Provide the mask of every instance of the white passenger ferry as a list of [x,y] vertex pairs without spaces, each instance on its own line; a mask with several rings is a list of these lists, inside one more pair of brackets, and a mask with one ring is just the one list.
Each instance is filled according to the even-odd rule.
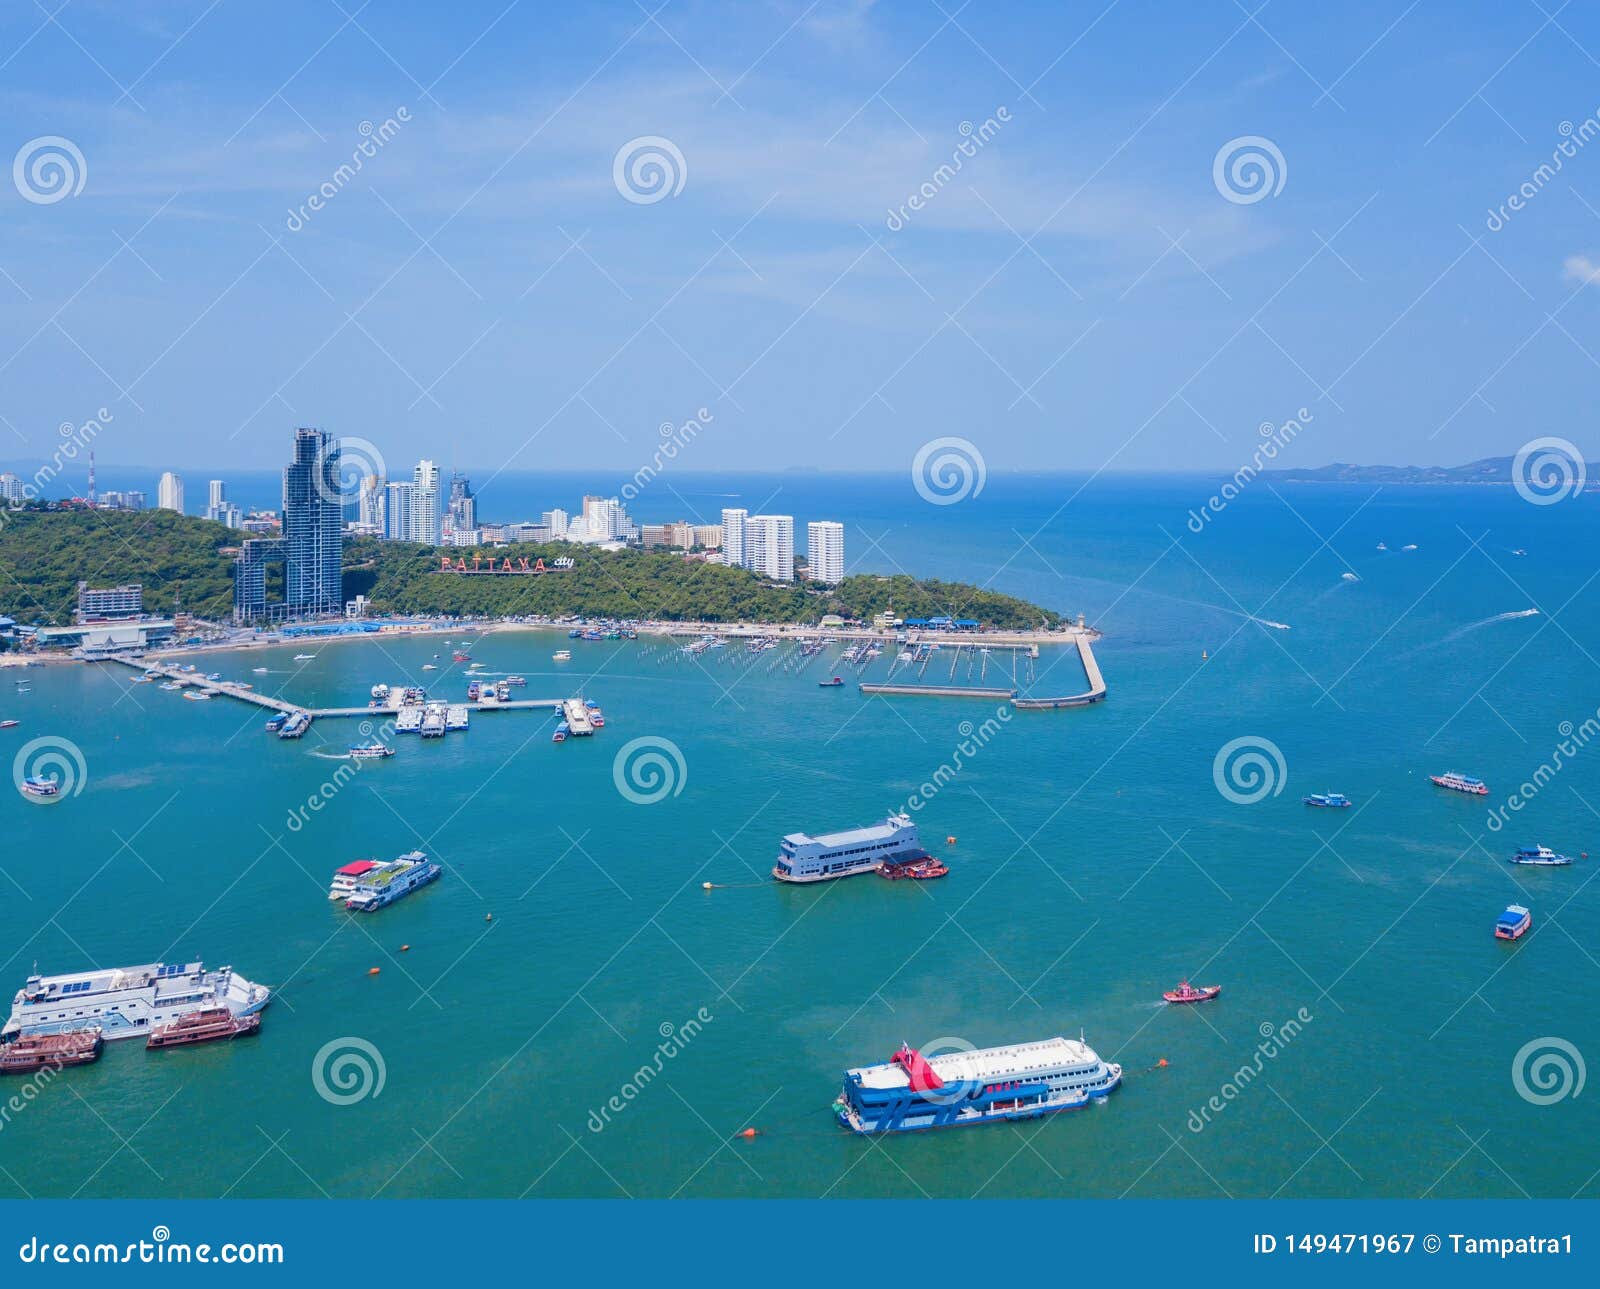
[[207,971],[201,962],[140,965],[53,976],[31,975],[15,996],[12,1013],[0,1037],[8,1041],[20,1036],[73,1032],[98,1027],[106,1040],[146,1036],[154,1029],[195,1012],[224,1006],[237,1017],[261,1011],[271,999],[268,987],[251,983],[228,967]]
[[1121,1083],[1122,1066],[1105,1062],[1083,1041],[1057,1037],[1039,1041],[985,1049],[957,1051],[928,1058],[904,1045],[888,1063],[848,1070],[834,1110],[840,1122],[859,1134],[873,1134],[1041,1117],[1049,1113],[1080,1108],[1107,1096]]
[[429,859],[423,851],[412,851],[395,860],[378,866],[357,876],[344,906],[349,911],[372,912],[393,903],[442,876],[442,867]]
[[907,813],[889,815],[883,824],[815,836],[802,832],[784,836],[773,872],[775,878],[783,882],[804,883],[823,881],[876,871],[885,863],[925,857],[916,827]]

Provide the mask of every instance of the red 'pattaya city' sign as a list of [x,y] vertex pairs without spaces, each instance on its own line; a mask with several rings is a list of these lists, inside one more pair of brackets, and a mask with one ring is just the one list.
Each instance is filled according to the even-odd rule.
[[548,571],[542,557],[531,561],[526,557],[515,559],[505,557],[498,561],[492,555],[486,559],[482,556],[475,554],[469,563],[464,557],[457,557],[454,561],[447,555],[440,556],[441,562],[438,570],[459,573],[498,574],[542,574]]

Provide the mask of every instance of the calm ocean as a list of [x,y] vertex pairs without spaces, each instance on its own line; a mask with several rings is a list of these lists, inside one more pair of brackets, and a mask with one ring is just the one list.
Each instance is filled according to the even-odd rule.
[[[302,828],[290,816],[340,769],[357,722],[324,720],[298,745],[267,738],[259,714],[229,702],[189,703],[108,666],[34,669],[26,695],[0,672],[0,714],[23,721],[0,739],[68,738],[89,770],[82,794],[45,808],[8,793],[0,806],[0,978],[185,957],[226,964],[279,990],[257,1038],[158,1054],[126,1042],[0,1113],[0,1194],[155,1196],[1475,1196],[1594,1196],[1600,1097],[1541,1094],[1554,1065],[1522,1050],[1538,1039],[1569,1069],[1599,1058],[1600,745],[1579,750],[1498,833],[1486,817],[1600,706],[1600,597],[1593,591],[1600,508],[1593,496],[1535,507],[1508,489],[1255,485],[1196,534],[1185,525],[1216,480],[993,475],[979,497],[934,507],[904,477],[664,475],[632,509],[644,520],[705,516],[729,504],[846,521],[851,566],[987,583],[1097,624],[1109,701],[1087,710],[1015,714],[919,811],[924,838],[953,868],[935,884],[859,879],[799,890],[765,880],[782,834],[868,822],[904,802],[995,709],[983,700],[875,699],[814,684],[833,663],[726,648],[698,667],[661,642],[573,644],[534,632],[491,635],[472,650],[489,671],[526,674],[530,698],[583,692],[605,705],[608,726],[593,739],[552,745],[543,714],[479,715],[471,730],[360,768]],[[990,1045],[1080,1032],[1129,1076],[1107,1105],[1034,1123],[866,1141],[837,1128],[828,1110],[845,1067],[886,1060],[896,1046]],[[453,697],[465,685],[441,640],[413,640],[223,654],[208,666],[312,705],[363,702],[372,682],[411,680]],[[335,866],[418,846],[446,865],[445,879],[391,909],[357,920],[324,898]],[[668,739],[682,755],[663,801],[633,805],[614,782],[613,759],[637,737]],[[521,518],[592,489],[575,476],[502,476],[483,492],[485,518]],[[1213,777],[1219,748],[1255,739],[1277,794],[1237,805]],[[1504,860],[1520,842],[1595,854],[1564,870],[1512,869]],[[1082,689],[1075,651],[1041,658],[1038,693]],[[1534,931],[1513,946],[1492,938],[1494,917],[1513,900],[1533,909]],[[1159,994],[1185,976],[1225,991],[1203,1007],[1162,1007]],[[1452,768],[1487,779],[1487,801],[1436,790],[1425,777]],[[1309,811],[1302,794],[1345,791],[1356,810]],[[270,478],[238,480],[237,500],[273,504]]]

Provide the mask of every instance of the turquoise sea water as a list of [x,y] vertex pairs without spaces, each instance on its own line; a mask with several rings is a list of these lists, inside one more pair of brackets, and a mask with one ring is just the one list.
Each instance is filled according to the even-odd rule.
[[[121,1196],[973,1196],[1593,1196],[1600,1155],[1595,1092],[1537,1106],[1517,1093],[1513,1060],[1530,1040],[1556,1038],[1599,1060],[1600,747],[1581,749],[1498,834],[1485,818],[1600,706],[1595,499],[1533,507],[1507,489],[1254,488],[1195,535],[1184,519],[1217,485],[1198,479],[991,478],[981,497],[943,508],[921,502],[904,479],[687,480],[684,498],[714,511],[728,494],[848,522],[853,562],[984,582],[1090,618],[1111,697],[1093,710],[1016,714],[920,809],[919,825],[954,871],[936,884],[853,881],[795,890],[765,880],[782,833],[867,822],[904,802],[994,710],[985,701],[874,699],[814,684],[829,664],[727,649],[698,668],[661,641],[581,645],[536,632],[494,634],[472,650],[488,670],[526,674],[530,698],[584,691],[605,705],[608,726],[594,739],[553,745],[542,713],[479,715],[471,730],[363,767],[296,831],[287,821],[338,769],[357,722],[321,721],[299,745],[267,738],[255,709],[184,701],[108,666],[35,669],[25,696],[0,672],[0,714],[22,719],[7,741],[55,734],[80,746],[89,770],[84,791],[53,808],[0,799],[0,977],[193,956],[279,988],[256,1039],[165,1054],[122,1043],[0,1116],[0,1193]],[[1107,1105],[1030,1124],[867,1141],[837,1129],[827,1110],[845,1066],[885,1060],[899,1042],[999,1044],[1078,1031],[1130,1076]],[[363,701],[372,682],[408,679],[452,696],[465,687],[440,640],[277,647],[201,664],[313,705]],[[357,920],[324,899],[329,873],[347,860],[417,847],[447,866],[444,880],[391,909]],[[1244,806],[1223,798],[1212,776],[1217,750],[1241,736],[1271,740],[1287,768],[1281,794]],[[646,806],[619,795],[612,762],[628,741],[668,738],[683,755],[682,791]],[[381,1054],[382,1092],[341,1107],[318,1095],[312,1067],[325,1044],[354,1037]],[[1566,870],[1511,869],[1503,860],[1522,841],[1595,855]],[[1514,946],[1492,939],[1493,918],[1512,900],[1532,907],[1535,930]],[[1158,996],[1186,974],[1225,993],[1202,1008],[1163,1008]],[[1040,693],[1082,688],[1075,651],[1042,658]],[[1439,791],[1425,776],[1454,767],[1489,781],[1487,802]],[[1307,811],[1300,796],[1332,788],[1356,798],[1356,811]],[[1264,1034],[1303,1012],[1297,1033],[1257,1060]],[[657,1058],[666,1031],[700,1016],[674,1056]]]

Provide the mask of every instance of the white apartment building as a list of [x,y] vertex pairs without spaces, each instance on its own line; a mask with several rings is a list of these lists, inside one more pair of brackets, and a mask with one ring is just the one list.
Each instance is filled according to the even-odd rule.
[[812,580],[835,585],[843,580],[845,566],[843,525],[835,521],[811,521],[807,527],[807,548],[810,576]]

